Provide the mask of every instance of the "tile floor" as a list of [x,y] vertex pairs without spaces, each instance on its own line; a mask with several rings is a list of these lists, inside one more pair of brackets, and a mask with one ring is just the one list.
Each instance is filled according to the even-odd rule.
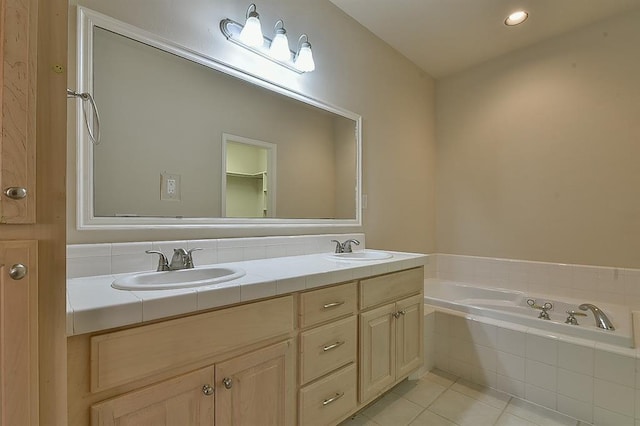
[[588,424],[499,392],[473,384],[438,370],[428,373],[419,380],[402,382],[390,392],[351,419],[345,421],[339,426],[516,426],[584,426]]

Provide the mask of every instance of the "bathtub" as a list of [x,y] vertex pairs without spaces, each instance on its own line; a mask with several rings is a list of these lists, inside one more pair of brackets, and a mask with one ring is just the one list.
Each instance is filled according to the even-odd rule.
[[[455,282],[428,278],[425,282],[425,304],[473,315],[538,329],[556,335],[566,335],[627,348],[634,348],[631,311],[627,307],[588,300],[578,300],[525,293],[519,291],[472,286]],[[577,316],[579,325],[565,324],[567,310],[579,311],[578,305],[585,302],[594,303],[606,314],[614,326],[615,330],[604,330],[596,327],[594,318],[590,311],[586,312],[587,317]],[[529,307],[527,301],[531,299],[535,300],[536,304],[541,305],[549,301],[554,307],[548,311],[551,320],[538,319],[539,310]]]

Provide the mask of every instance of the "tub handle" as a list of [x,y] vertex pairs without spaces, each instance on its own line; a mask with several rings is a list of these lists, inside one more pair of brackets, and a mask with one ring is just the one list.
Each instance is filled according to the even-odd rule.
[[565,321],[566,324],[577,325],[579,325],[577,320],[575,317],[575,315],[583,316],[587,317],[587,314],[582,312],[571,310],[569,310],[565,312],[569,315]]

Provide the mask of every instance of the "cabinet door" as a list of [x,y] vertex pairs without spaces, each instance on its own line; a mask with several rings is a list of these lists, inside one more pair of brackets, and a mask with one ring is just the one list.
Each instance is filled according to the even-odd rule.
[[396,305],[392,303],[361,314],[360,319],[360,403],[366,402],[378,395],[389,386],[395,382],[396,372],[396,361],[395,338],[396,330],[394,314]]
[[35,158],[36,134],[35,130],[36,98],[37,2],[33,0],[1,0],[0,5],[0,55],[3,65],[0,66],[0,110],[0,223],[35,223]]
[[92,410],[92,426],[195,426],[212,426],[214,421],[214,397],[212,392],[206,395],[204,386],[210,386],[213,391],[214,375],[214,367],[207,367],[179,377],[172,379],[93,405]]
[[[0,426],[23,425],[38,425],[38,360],[37,311],[38,307],[37,296],[37,241],[0,241],[0,397],[1,401]],[[21,279],[22,270],[25,274]]]
[[398,379],[410,373],[417,368],[422,365],[424,356],[424,346],[423,342],[424,336],[424,321],[423,317],[424,301],[422,294],[401,300],[396,303],[396,309],[400,314],[396,321],[396,374]]
[[216,365],[216,425],[235,426],[243,425],[248,426],[256,425],[269,426],[293,425],[295,418],[295,379],[294,348],[291,340],[261,349]]

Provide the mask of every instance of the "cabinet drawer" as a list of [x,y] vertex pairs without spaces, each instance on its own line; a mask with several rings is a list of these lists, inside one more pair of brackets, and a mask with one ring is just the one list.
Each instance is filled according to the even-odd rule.
[[356,393],[357,374],[355,365],[352,364],[317,382],[305,387],[300,390],[299,407],[299,414],[300,420],[299,424],[307,426],[312,425],[333,425],[342,420],[354,410],[357,404]]
[[193,316],[91,337],[91,391],[96,392],[162,372],[166,370],[195,362],[270,338],[291,332],[294,328],[293,301],[292,295]]
[[361,280],[361,284],[360,304],[363,309],[374,306],[393,301],[403,297],[421,292],[424,285],[424,272],[422,267],[389,274],[367,279]]
[[346,284],[304,293],[300,295],[300,326],[303,328],[356,312],[357,294],[357,289],[356,282],[351,282]]
[[357,349],[357,319],[355,315],[302,333],[300,339],[301,352],[301,384],[306,383],[330,372],[335,369],[351,362],[355,361]]

